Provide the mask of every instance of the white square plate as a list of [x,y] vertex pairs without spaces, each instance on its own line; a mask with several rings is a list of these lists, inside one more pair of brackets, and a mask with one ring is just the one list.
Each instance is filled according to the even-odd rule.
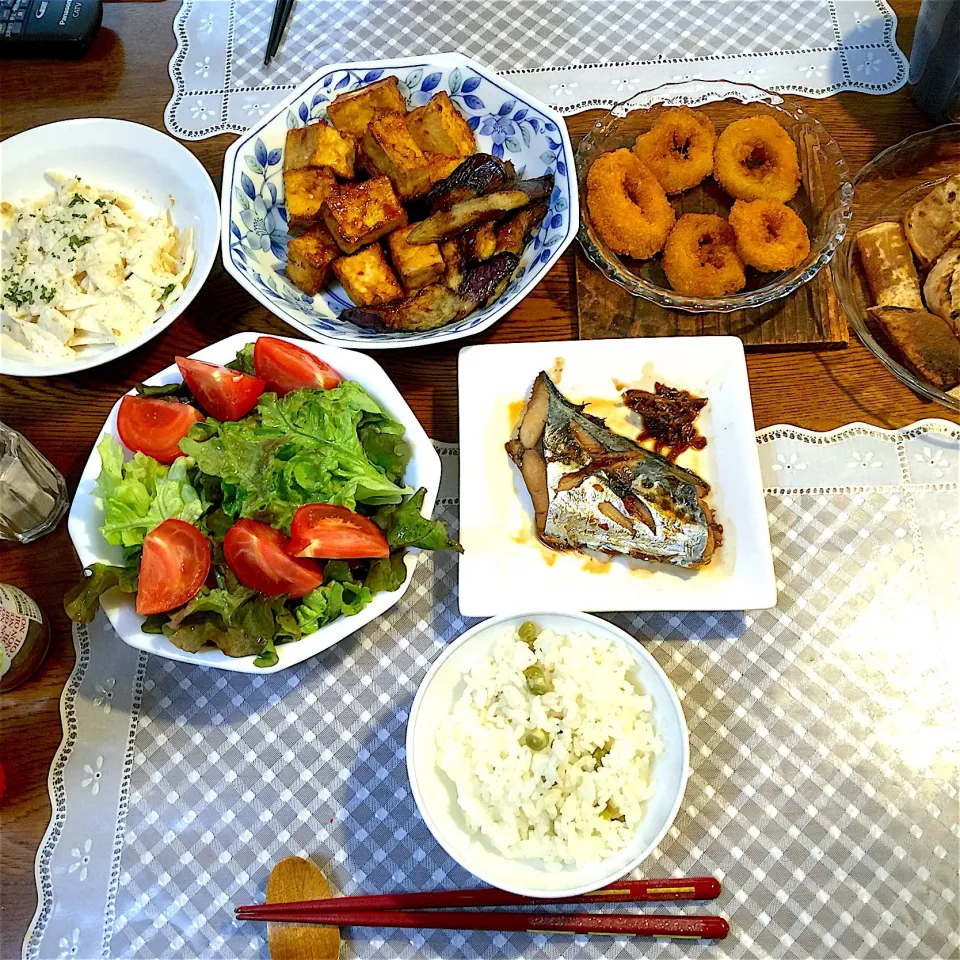
[[[490,616],[535,607],[560,611],[738,610],[768,608],[776,604],[776,588],[743,347],[738,338],[717,336],[484,345],[465,348],[459,354],[460,474],[460,538],[465,550],[459,561],[459,605],[464,616]],[[621,557],[610,560],[548,550],[535,537],[531,502],[520,475],[504,448],[539,371],[546,370],[566,397],[577,404],[592,401],[585,411],[606,420],[611,430],[636,438],[640,420],[619,402],[622,388],[653,389],[657,380],[710,399],[696,424],[708,441],[704,450],[684,452],[678,463],[702,476],[712,486],[708,499],[723,527],[723,542],[710,565],[697,571]]]

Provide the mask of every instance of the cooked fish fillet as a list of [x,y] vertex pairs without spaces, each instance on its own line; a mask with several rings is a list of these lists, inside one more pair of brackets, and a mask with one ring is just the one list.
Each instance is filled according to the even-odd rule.
[[588,549],[691,567],[708,565],[723,533],[705,500],[710,486],[697,475],[609,430],[602,420],[583,413],[581,407],[566,400],[545,372],[539,373],[530,397],[506,449],[520,470],[533,504],[538,536],[544,544],[556,550]]

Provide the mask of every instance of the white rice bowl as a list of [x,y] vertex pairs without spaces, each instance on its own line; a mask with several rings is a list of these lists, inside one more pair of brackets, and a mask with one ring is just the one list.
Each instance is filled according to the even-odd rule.
[[[483,835],[501,856],[512,859],[540,859],[550,871],[609,857],[624,849],[636,835],[655,790],[650,768],[663,747],[652,722],[652,699],[638,686],[636,657],[623,644],[579,630],[563,633],[547,628],[540,631],[532,647],[519,639],[516,624],[499,628],[490,655],[476,661],[464,678],[465,688],[436,734],[437,765],[455,785],[458,802],[467,827]],[[536,664],[544,669],[554,689],[539,696],[529,692],[523,670]],[[524,740],[532,730],[541,741],[546,732],[549,744],[534,751]]]

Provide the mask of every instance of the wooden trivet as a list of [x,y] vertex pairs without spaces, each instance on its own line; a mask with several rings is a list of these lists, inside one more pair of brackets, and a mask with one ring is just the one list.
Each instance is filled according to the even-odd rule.
[[[578,247],[575,259],[579,338],[585,339],[709,335],[734,335],[741,339],[748,350],[822,349],[847,347],[849,337],[847,320],[834,291],[831,268],[827,264],[814,278],[790,295],[757,308],[726,313],[694,314],[662,308],[644,299],[635,297],[607,278],[590,263]],[[804,185],[794,202],[808,223],[827,202],[823,182],[819,145],[815,133],[803,131],[798,151]],[[696,212],[727,215],[731,201],[708,180],[703,186],[676,199],[677,213]]]
[[664,309],[646,300],[635,297],[608,279],[590,263],[578,247],[575,259],[579,338],[598,339],[637,337],[732,335],[739,337],[747,350],[821,349],[847,347],[848,335],[847,321],[834,292],[830,267],[823,268],[814,279],[789,296],[754,309],[726,313],[694,314]]

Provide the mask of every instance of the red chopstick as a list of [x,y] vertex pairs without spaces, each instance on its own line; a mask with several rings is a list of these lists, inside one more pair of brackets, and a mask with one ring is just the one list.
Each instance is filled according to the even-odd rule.
[[533,898],[491,888],[359,896],[288,903],[242,905],[236,908],[238,919],[271,919],[277,914],[297,910],[300,914],[358,911],[506,906],[544,903],[571,904],[613,902],[657,902],[716,899],[721,889],[720,882],[711,876],[663,880],[640,880],[620,881],[589,894],[561,899]]
[[508,931],[544,933],[626,935],[665,938],[694,939],[723,939],[729,934],[729,925],[724,918],[712,916],[672,916],[650,915],[487,912],[452,911],[448,912],[418,911],[371,911],[330,909],[324,913],[303,911],[293,908],[269,917],[244,917],[238,918],[342,926]]

